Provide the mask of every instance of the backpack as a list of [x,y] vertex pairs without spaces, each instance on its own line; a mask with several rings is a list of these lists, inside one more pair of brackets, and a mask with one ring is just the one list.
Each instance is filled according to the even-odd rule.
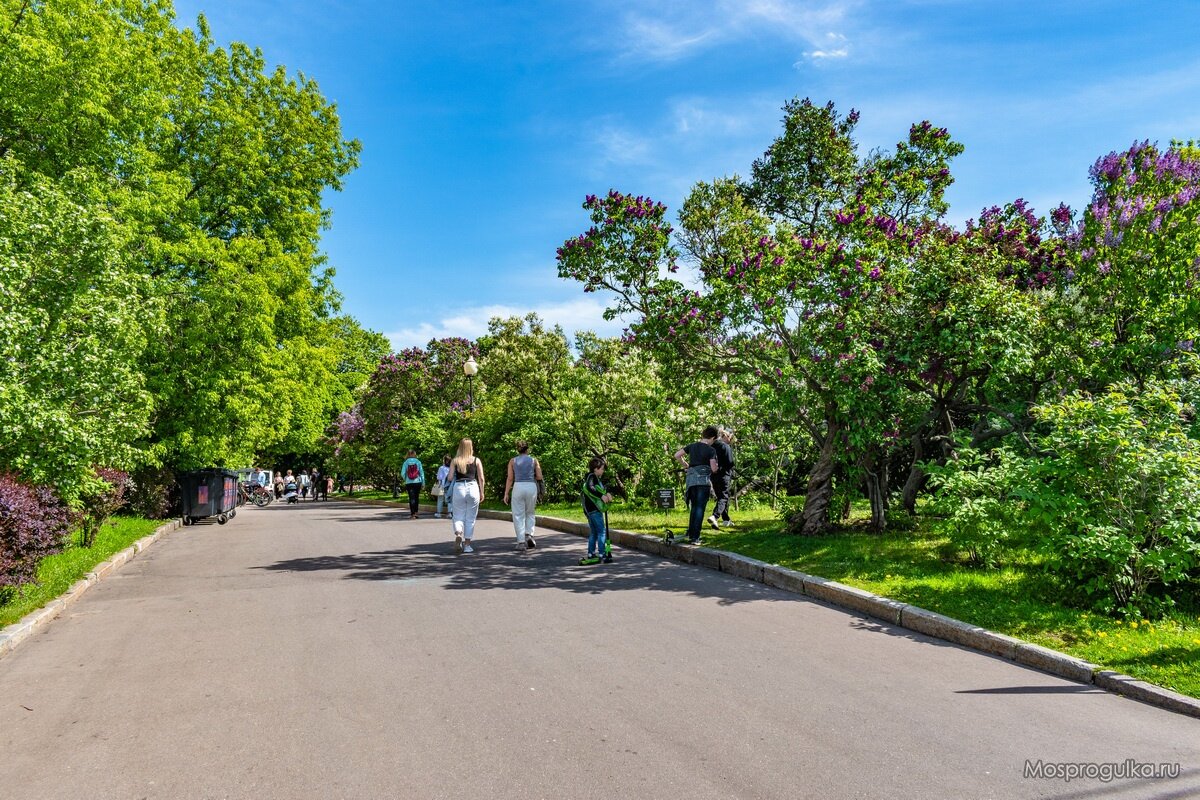
[[415,481],[419,479],[420,475],[420,471],[419,466],[415,463],[410,463],[407,468],[406,472],[406,476],[409,481]]
[[[586,474],[581,489],[581,503],[585,500],[590,500],[593,506],[598,510],[603,512],[607,510],[607,505],[601,497],[593,497],[588,493],[587,480]],[[599,487],[602,496],[605,493],[603,483]]]

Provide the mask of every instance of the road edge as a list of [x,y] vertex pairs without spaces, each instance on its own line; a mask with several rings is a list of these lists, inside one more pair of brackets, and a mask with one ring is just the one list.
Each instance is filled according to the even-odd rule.
[[75,603],[95,584],[118,569],[160,539],[181,526],[181,521],[177,519],[159,526],[154,532],[137,540],[132,544],[97,564],[82,578],[74,583],[65,593],[50,601],[45,605],[0,630],[0,658],[15,650],[20,644],[42,629]]

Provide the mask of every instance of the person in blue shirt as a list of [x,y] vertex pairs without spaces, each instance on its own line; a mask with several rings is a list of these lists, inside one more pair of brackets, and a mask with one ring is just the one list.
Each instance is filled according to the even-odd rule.
[[423,467],[414,450],[409,450],[406,459],[401,466],[401,474],[405,483],[405,488],[408,494],[411,519],[418,519],[420,495],[425,483]]

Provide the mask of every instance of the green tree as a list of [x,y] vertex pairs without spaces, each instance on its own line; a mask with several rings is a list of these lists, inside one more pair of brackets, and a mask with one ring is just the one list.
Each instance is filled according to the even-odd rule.
[[[698,272],[701,289],[693,289],[670,275],[679,269],[663,205],[614,192],[586,200],[594,226],[559,249],[560,275],[583,281],[585,291],[606,290],[616,296],[610,314],[633,314],[632,336],[680,370],[723,370],[764,386],[763,398],[779,404],[811,438],[816,454],[809,474],[804,507],[792,524],[800,533],[817,534],[829,527],[835,472],[854,467],[879,480],[871,465],[880,442],[893,423],[898,383],[885,369],[887,356],[873,343],[872,328],[901,301],[925,234],[945,208],[943,193],[951,181],[947,164],[962,148],[929,122],[914,125],[892,153],[859,158],[851,135],[858,114],[839,118],[831,105],[819,108],[805,101],[787,105],[784,135],[757,165],[762,181],[746,187],[734,179],[696,186],[681,212],[681,245]],[[872,491],[876,525],[882,527],[886,487]],[[806,168],[783,183],[782,169],[803,164]],[[809,166],[829,157],[831,146],[839,155],[825,168]],[[849,179],[842,165],[851,159],[858,165]]]
[[162,320],[158,305],[149,295],[149,281],[129,265],[129,232],[100,209],[78,203],[41,176],[24,174],[11,156],[0,162],[0,470],[21,473],[29,482],[53,484],[67,501],[75,501],[97,465],[129,468],[142,462],[132,443],[147,431],[153,403],[138,365],[148,339],[160,335]]

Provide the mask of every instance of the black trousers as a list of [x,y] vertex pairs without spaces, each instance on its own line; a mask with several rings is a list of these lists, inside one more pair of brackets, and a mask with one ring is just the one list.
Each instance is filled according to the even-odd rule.
[[728,473],[719,473],[712,476],[713,491],[715,500],[713,515],[722,521],[729,521],[728,507],[731,497],[731,491],[732,475]]
[[420,495],[423,485],[419,483],[411,483],[405,485],[409,500],[410,513],[414,515],[418,514]]

